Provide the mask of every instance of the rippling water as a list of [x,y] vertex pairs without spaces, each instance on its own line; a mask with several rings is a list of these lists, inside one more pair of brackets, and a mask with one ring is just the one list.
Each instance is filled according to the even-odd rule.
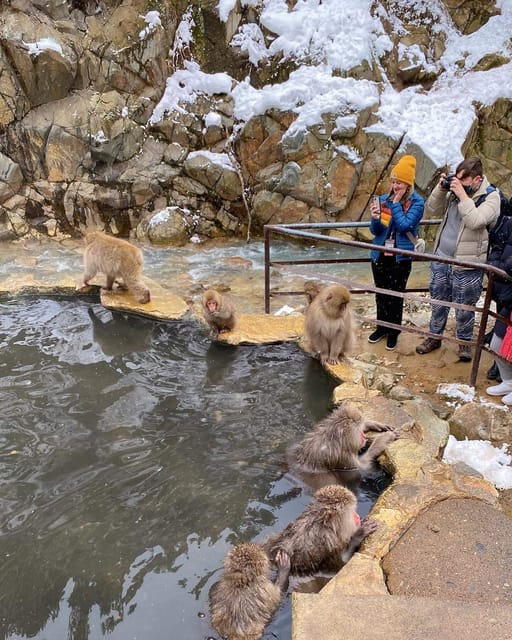
[[[207,621],[208,591],[219,577],[225,551],[240,541],[261,539],[270,531],[284,527],[310,500],[282,471],[284,449],[327,413],[334,384],[317,363],[293,344],[231,347],[209,342],[206,330],[197,323],[161,323],[109,311],[84,299],[27,298],[0,303],[0,634],[2,638],[80,639],[195,640],[216,636]],[[290,639],[289,596],[265,637]],[[370,486],[359,489],[360,514],[367,513],[383,479],[379,478]]]

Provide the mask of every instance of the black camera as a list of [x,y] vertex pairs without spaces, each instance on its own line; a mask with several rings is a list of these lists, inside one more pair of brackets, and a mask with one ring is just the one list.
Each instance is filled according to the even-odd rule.
[[457,175],[453,173],[445,176],[441,182],[441,187],[446,190],[450,190],[451,183],[452,181],[456,176]]

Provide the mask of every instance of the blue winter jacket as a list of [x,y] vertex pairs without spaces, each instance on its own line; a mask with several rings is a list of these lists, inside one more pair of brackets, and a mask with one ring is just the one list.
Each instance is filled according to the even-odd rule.
[[[401,249],[413,251],[415,247],[405,233],[410,232],[417,238],[419,227],[419,223],[423,215],[425,203],[422,197],[413,191],[408,198],[405,204],[405,212],[402,203],[393,203],[389,193],[379,197],[381,208],[385,207],[388,208],[392,216],[389,226],[383,225],[380,220],[371,218],[370,230],[375,237],[373,243],[379,245],[383,246],[386,239],[395,236],[395,247]],[[376,250],[371,250],[371,260],[376,261],[382,253]],[[395,255],[398,261],[411,259],[411,257],[402,255]]]

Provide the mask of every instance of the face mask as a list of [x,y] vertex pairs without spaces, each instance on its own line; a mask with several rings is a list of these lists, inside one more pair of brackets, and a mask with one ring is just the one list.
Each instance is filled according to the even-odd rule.
[[479,186],[469,185],[463,185],[464,190],[468,196],[470,196],[477,191],[478,187]]

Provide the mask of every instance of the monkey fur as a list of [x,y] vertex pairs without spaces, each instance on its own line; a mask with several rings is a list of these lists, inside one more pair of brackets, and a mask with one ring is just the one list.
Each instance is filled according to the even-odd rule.
[[355,335],[355,323],[349,306],[350,294],[347,288],[342,285],[333,284],[323,287],[313,298],[305,313],[305,333],[312,351],[319,354],[322,364],[338,365],[340,357],[350,351],[353,346]]
[[315,492],[313,500],[300,515],[282,531],[271,535],[262,545],[272,561],[279,552],[285,552],[290,557],[290,574],[303,575],[323,571],[337,571],[348,561],[363,539],[376,529],[376,523],[366,518],[361,521],[356,511],[357,497],[346,487],[339,485],[327,485]]
[[282,592],[286,588],[289,572],[289,558],[284,554],[280,554],[276,561],[278,565],[278,575],[275,583],[269,579],[270,563],[268,557],[260,545],[253,543],[241,543],[229,551],[225,558],[222,578],[210,590],[210,614],[212,625],[220,635],[231,640],[258,640],[278,607]]
[[150,302],[150,291],[143,282],[141,278],[143,259],[142,251],[127,241],[119,238],[113,237],[101,232],[94,231],[88,233],[85,238],[86,246],[84,254],[84,263],[83,286],[87,285],[91,279],[95,277],[97,273],[103,273],[106,277],[106,290],[111,291],[115,281],[122,288],[129,290],[141,305]]
[[309,280],[304,283],[304,292],[306,296],[308,304],[311,304],[312,301],[325,286],[317,281]]
[[[354,470],[363,471],[369,469],[373,461],[383,452],[387,445],[397,439],[398,435],[391,426],[364,418],[359,410],[347,403],[343,403],[322,420],[296,445],[291,448],[288,455],[290,462],[290,466],[298,466],[307,471],[342,470]],[[359,454],[365,443],[365,432],[371,430],[384,432],[375,437],[365,454]]]
[[223,333],[234,329],[236,325],[236,318],[234,306],[227,298],[214,289],[207,289],[202,296],[202,305],[203,315],[210,328],[210,337],[214,338],[218,337],[219,333]]

